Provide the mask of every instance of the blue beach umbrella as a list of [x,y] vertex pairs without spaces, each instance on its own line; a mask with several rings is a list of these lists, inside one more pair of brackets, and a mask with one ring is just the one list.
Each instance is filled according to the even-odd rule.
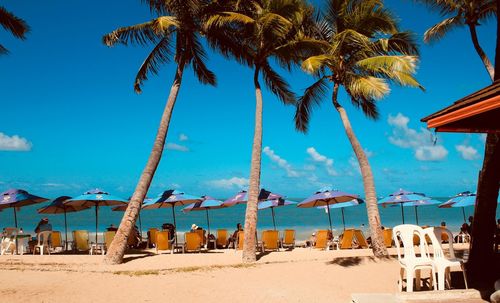
[[[477,196],[476,192],[473,193],[469,191],[465,191],[467,192],[462,192],[456,195],[447,201],[443,203],[438,206],[440,208],[454,208],[461,207],[464,221],[466,224],[466,220],[465,207],[471,206],[475,206],[476,200],[476,196]],[[500,200],[497,202],[500,203]]]
[[404,225],[404,216],[403,203],[419,201],[426,200],[430,199],[430,197],[426,197],[423,193],[417,193],[408,191],[401,189],[378,201],[378,204],[381,204],[383,207],[397,205],[399,204],[401,207],[402,221]]
[[94,189],[84,193],[84,194],[65,201],[63,203],[68,206],[81,207],[95,207],[96,225],[96,243],[98,243],[98,213],[99,207],[106,206],[110,206],[123,205],[129,202],[128,201],[119,197],[111,195],[108,193],[100,189]]
[[356,206],[360,204],[364,203],[364,200],[358,198],[347,202],[334,204],[329,205],[327,210],[326,206],[319,206],[318,208],[324,209],[328,212],[332,209],[340,208],[341,209],[342,217],[343,228],[345,231],[345,225],[344,208],[347,207]]
[[24,190],[20,189],[10,189],[0,194],[0,210],[8,208],[13,208],[15,225],[16,229],[18,227],[17,216],[17,208],[30,205],[42,203],[50,200],[48,199],[34,195],[33,195]]
[[[179,206],[186,205],[203,200],[203,198],[196,196],[190,195],[180,191],[176,190],[167,190],[162,193],[149,201],[145,202],[142,208],[147,209],[172,208],[172,213],[174,225],[177,230],[174,206]],[[175,240],[177,244],[177,233],[175,233]]]
[[65,235],[66,251],[67,249],[68,242],[67,213],[69,212],[75,212],[86,209],[90,208],[90,206],[86,206],[82,205],[78,206],[64,204],[65,200],[66,201],[72,198],[68,196],[60,196],[52,201],[49,205],[44,207],[37,210],[38,213],[43,214],[64,214]]
[[260,210],[269,208],[271,209],[273,222],[274,230],[276,230],[276,226],[274,208],[289,205],[293,205],[298,203],[296,202],[295,202],[281,198],[277,199],[263,201],[258,203],[258,209]]
[[[233,206],[239,204],[247,203],[248,199],[248,192],[245,190],[243,190],[239,192],[234,196],[224,201],[224,206],[228,207]],[[268,191],[263,188],[259,191],[258,200],[259,202],[269,200],[278,199],[283,197],[282,195],[278,194]]]
[[[321,206],[325,206],[329,208],[332,205],[343,203],[350,202],[355,199],[358,199],[358,195],[344,192],[338,190],[334,190],[329,188],[322,188],[313,195],[301,202],[297,204],[297,207],[304,208],[308,208]],[[327,212],[328,214],[330,229],[333,232],[331,217],[329,209]]]
[[442,202],[432,199],[427,199],[425,200],[420,200],[408,202],[403,203],[403,207],[414,207],[415,213],[416,223],[418,226],[418,212],[417,208],[420,206],[429,205],[434,205],[439,204]]
[[216,199],[209,196],[202,196],[203,200],[202,201],[198,201],[187,206],[181,210],[185,213],[187,213],[193,211],[200,211],[205,210],[206,212],[207,226],[208,230],[208,234],[210,234],[210,229],[209,210],[212,209],[219,209],[225,207],[222,201]]

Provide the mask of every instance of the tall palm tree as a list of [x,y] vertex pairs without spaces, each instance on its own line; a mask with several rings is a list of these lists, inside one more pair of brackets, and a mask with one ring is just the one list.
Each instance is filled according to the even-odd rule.
[[476,28],[480,23],[496,16],[497,5],[496,0],[420,0],[420,2],[427,4],[430,8],[439,12],[441,16],[446,18],[428,29],[424,34],[424,42],[431,42],[436,41],[444,36],[450,31],[455,28],[463,26],[468,26],[472,41],[475,49],[482,61],[492,81],[494,80],[494,67],[486,54],[480,45],[478,40]]
[[325,99],[325,95],[330,89],[330,82],[333,86],[331,102],[339,114],[348,138],[359,163],[363,181],[369,223],[371,231],[373,252],[376,257],[388,256],[382,239],[380,217],[377,204],[377,198],[372,171],[365,153],[354,132],[346,112],[339,99],[339,89],[343,87],[352,104],[363,111],[368,118],[378,119],[376,100],[381,99],[389,93],[389,83],[415,87],[421,87],[413,76],[416,67],[418,51],[411,33],[399,31],[396,20],[387,9],[383,7],[382,1],[374,0],[329,0],[323,19],[317,21],[318,37],[329,43],[321,53],[303,60],[302,69],[318,78],[316,82],[306,89],[303,96],[298,100],[295,117],[296,129],[306,132],[313,107]]
[[[17,38],[24,40],[26,36],[30,29],[29,25],[22,19],[16,16],[12,13],[6,10],[4,7],[0,6],[0,25],[6,30],[10,32]],[[0,44],[0,55],[4,54],[8,54],[9,52],[4,46]]]
[[151,153],[120,224],[119,228],[105,258],[105,262],[111,264],[117,264],[122,262],[128,237],[136,221],[143,201],[150,186],[153,177],[162,155],[170,120],[181,84],[183,73],[186,67],[191,66],[199,81],[204,84],[216,85],[215,75],[205,66],[206,54],[200,40],[200,22],[207,3],[205,0],[150,0],[148,2],[152,13],[160,16],[145,23],[119,28],[103,37],[103,42],[110,47],[118,43],[126,44],[133,43],[141,45],[153,44],[155,45],[140,67],[136,77],[134,87],[136,92],[140,93],[142,85],[149,74],[157,74],[160,66],[170,61],[171,56],[176,64],[174,78]]
[[232,37],[238,41],[239,49],[229,49],[208,38],[211,45],[229,57],[234,57],[240,62],[250,66],[254,71],[253,81],[256,99],[255,126],[251,162],[248,200],[246,210],[244,232],[243,262],[254,262],[256,258],[256,243],[257,205],[260,186],[262,140],[262,120],[263,102],[260,81],[261,73],[266,85],[284,104],[294,104],[296,99],[288,84],[275,70],[269,62],[269,58],[273,58],[283,67],[289,70],[293,63],[299,63],[299,55],[307,51],[310,41],[303,35],[302,28],[312,10],[302,0],[252,0],[240,1],[225,1],[228,10],[213,14],[206,22],[206,30],[210,32],[217,32],[227,37]]

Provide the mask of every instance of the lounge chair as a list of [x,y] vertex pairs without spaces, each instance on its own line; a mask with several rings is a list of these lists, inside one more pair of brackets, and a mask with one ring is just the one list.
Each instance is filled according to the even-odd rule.
[[359,248],[363,248],[365,249],[369,248],[369,246],[361,230],[357,229],[354,230],[354,235],[357,242]]
[[200,234],[197,232],[186,232],[184,235],[185,239],[184,248],[183,247],[183,252],[201,252],[201,249],[203,241],[200,237]]
[[91,248],[89,244],[89,234],[87,230],[77,230],[73,231],[73,239],[74,245],[73,250],[76,251],[83,251],[87,252],[88,251],[90,253]]
[[392,246],[392,241],[393,235],[392,237],[393,232],[392,229],[384,229],[383,232],[383,237],[384,243],[387,248],[391,248]]
[[116,234],[116,231],[107,231],[105,232],[104,233],[104,249],[106,252],[109,248]]
[[18,229],[16,228],[4,228],[4,231],[1,239],[0,246],[0,255],[4,255],[5,253],[9,251],[13,254],[15,253],[16,249],[16,238],[18,233]]
[[328,249],[329,245],[328,234],[329,234],[329,230],[320,230],[316,232],[316,241],[314,247],[314,248],[319,249]]
[[170,233],[167,229],[163,231],[156,231],[155,234],[156,238],[155,238],[153,243],[155,244],[156,252],[157,255],[159,250],[170,250],[172,255],[174,251],[174,245],[175,239],[170,239]]
[[200,236],[201,244],[202,247],[205,247],[206,243],[206,235],[205,237],[206,231],[202,229],[196,229],[195,232]]
[[50,255],[49,239],[52,233],[52,231],[42,231],[37,234],[38,243],[34,246],[33,251],[33,255],[35,255],[38,248],[40,255],[44,255],[44,251],[48,253]]
[[244,231],[239,231],[237,234],[237,236],[235,248],[237,250],[241,250],[243,249],[244,237]]
[[283,233],[283,237],[281,245],[282,245],[282,248],[288,247],[295,248],[295,230],[289,229],[285,229]]
[[[416,277],[416,289],[420,290],[420,269],[430,269],[431,273],[431,282],[435,290],[437,289],[434,277],[435,273],[435,268],[434,263],[427,253],[426,241],[420,241],[420,239],[425,239],[425,233],[423,229],[416,225],[404,224],[393,227],[393,239],[397,249],[398,260],[401,267],[399,281],[399,290],[402,291],[403,285],[403,276],[406,271],[406,292],[413,292],[413,278]],[[420,255],[418,257],[414,248],[414,235],[419,239]],[[401,248],[400,240],[402,244]]]
[[148,245],[148,247],[152,247],[156,246],[156,234],[160,231],[156,228],[149,228]]
[[433,250],[432,259],[434,262],[437,273],[438,279],[438,290],[445,290],[445,282],[447,282],[449,288],[451,280],[450,269],[452,267],[459,267],[462,271],[465,284],[465,287],[468,288],[465,269],[463,260],[455,257],[453,246],[453,241],[449,241],[449,252],[450,258],[446,258],[442,249],[440,240],[443,234],[447,235],[449,239],[453,239],[451,232],[447,229],[442,227],[436,228],[430,227],[423,230],[430,239],[432,244],[432,252]]
[[261,251],[264,252],[267,250],[275,250],[279,251],[279,232],[275,230],[267,230],[262,232],[262,238]]
[[216,248],[226,248],[227,246],[227,229],[218,229],[217,232],[216,244]]
[[63,250],[65,245],[63,241],[62,242],[61,232],[57,231],[52,231],[50,239],[50,248],[54,250],[59,247]]
[[353,242],[355,233],[353,232],[356,230],[352,229],[346,229],[343,233],[342,238],[340,241],[340,248],[343,249],[352,249],[353,247]]

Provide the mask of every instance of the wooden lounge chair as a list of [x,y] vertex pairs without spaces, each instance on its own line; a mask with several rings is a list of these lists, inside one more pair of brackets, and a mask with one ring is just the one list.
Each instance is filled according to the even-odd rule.
[[314,247],[314,248],[321,249],[327,249],[327,248],[329,244],[328,236],[329,232],[328,230],[320,230],[316,232],[316,241]]
[[196,252],[200,253],[201,251],[202,244],[203,240],[200,238],[200,234],[197,232],[188,232],[184,234],[185,238],[185,243],[184,245],[183,252]]
[[104,232],[104,240],[105,250],[107,251],[111,244],[116,234],[116,231],[108,231]]
[[50,239],[50,248],[54,250],[59,247],[64,250],[64,242],[62,241],[61,232],[57,231],[52,231]]
[[237,236],[235,248],[237,250],[241,250],[243,249],[244,237],[244,231],[239,231],[237,234]]
[[149,228],[148,247],[155,246],[156,246],[156,234],[160,231],[156,228]]
[[340,249],[351,249],[353,248],[354,230],[355,229],[346,229],[344,232],[340,241]]
[[354,230],[354,235],[357,241],[359,248],[363,248],[365,249],[369,248],[369,246],[361,230],[357,229]]
[[392,247],[392,229],[384,229],[383,232],[383,238],[385,246],[388,248]]
[[159,250],[170,250],[172,255],[174,251],[174,243],[175,239],[170,240],[170,232],[167,230],[163,231],[156,231],[155,234],[156,238],[154,240],[156,252],[157,255]]
[[202,247],[205,247],[206,243],[206,237],[205,235],[206,231],[202,229],[196,229],[195,232],[200,236],[201,244]]
[[46,252],[50,255],[49,239],[52,232],[53,231],[42,231],[37,234],[37,239],[38,241],[36,245],[34,246],[33,251],[33,255],[35,255],[38,248],[40,255],[44,255],[44,252]]
[[218,229],[217,232],[216,244],[216,248],[226,248],[227,246],[227,229]]
[[286,229],[283,233],[283,237],[281,245],[282,245],[282,248],[288,247],[295,248],[295,230],[290,229]]
[[267,230],[262,232],[262,238],[261,251],[264,252],[267,250],[275,250],[279,251],[279,232],[275,230]]
[[76,251],[83,251],[87,252],[87,250],[90,254],[89,235],[89,234],[87,230],[76,230],[74,231],[73,232],[73,239],[74,245],[73,250]]

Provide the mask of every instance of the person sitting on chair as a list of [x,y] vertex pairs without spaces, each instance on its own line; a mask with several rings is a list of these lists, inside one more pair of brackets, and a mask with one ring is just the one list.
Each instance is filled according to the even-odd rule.
[[41,219],[35,228],[34,231],[37,235],[37,237],[33,237],[31,241],[28,242],[28,245],[31,252],[38,243],[38,239],[37,238],[39,233],[45,231],[52,231],[52,226],[49,222],[49,219],[45,217]]
[[227,247],[228,247],[232,244],[233,246],[231,247],[235,247],[235,244],[237,240],[238,233],[239,231],[243,231],[242,225],[239,223],[237,223],[236,229],[233,233],[229,238],[227,242]]

